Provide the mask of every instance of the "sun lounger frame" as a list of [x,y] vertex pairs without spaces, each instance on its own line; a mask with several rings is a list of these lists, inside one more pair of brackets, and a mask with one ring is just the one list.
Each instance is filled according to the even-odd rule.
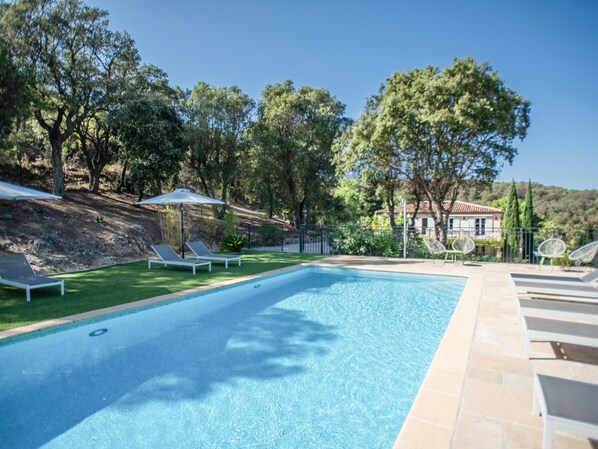
[[[225,263],[225,268],[228,269],[229,260],[230,261],[238,260],[238,266],[241,266],[241,256],[233,256],[223,255],[211,253],[207,247],[201,242],[186,242],[186,246],[191,250],[193,254],[188,257],[200,260],[221,261]],[[204,253],[198,253],[196,248],[193,247],[198,244],[205,249]]]
[[164,254],[161,255],[160,252],[163,249],[170,248],[170,251],[175,252],[169,245],[151,245],[152,248],[157,255],[158,255],[159,259],[148,259],[148,269],[151,269],[152,264],[160,264],[166,266],[172,265],[175,266],[184,266],[191,267],[193,275],[197,274],[196,273],[196,267],[201,266],[208,265],[208,271],[211,272],[211,261],[199,261],[183,259],[179,257],[174,253],[177,259],[173,258],[164,258]]
[[[598,413],[596,407],[598,400],[598,385],[572,380],[537,374],[534,379],[534,388],[532,410],[535,415],[542,415],[544,423],[543,438],[543,449],[552,449],[553,435],[556,430],[577,435],[591,439],[598,439]],[[575,410],[573,415],[571,410]]]
[[18,269],[12,273],[4,273],[4,277],[0,276],[0,284],[2,284],[26,290],[26,301],[30,303],[31,295],[31,290],[55,286],[60,286],[61,295],[64,296],[64,280],[60,279],[52,279],[45,276],[37,275],[32,268],[24,254],[14,254],[2,257],[2,263]]

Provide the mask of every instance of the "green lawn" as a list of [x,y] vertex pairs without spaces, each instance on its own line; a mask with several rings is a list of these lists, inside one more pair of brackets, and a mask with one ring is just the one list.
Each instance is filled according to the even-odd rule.
[[226,271],[223,263],[212,263],[212,273],[207,273],[207,267],[197,267],[197,274],[193,276],[190,267],[165,267],[153,264],[151,271],[147,269],[147,262],[138,262],[90,271],[67,274],[56,276],[65,280],[65,296],[60,296],[59,287],[51,287],[31,291],[31,302],[26,303],[24,290],[0,285],[0,331],[54,318],[59,318],[75,314],[144,299],[260,273],[322,258],[320,255],[277,253],[250,252],[242,254],[242,266],[231,263]]

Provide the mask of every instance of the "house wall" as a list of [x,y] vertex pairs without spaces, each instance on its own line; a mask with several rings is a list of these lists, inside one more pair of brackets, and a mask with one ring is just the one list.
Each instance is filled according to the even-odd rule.
[[[501,239],[501,217],[489,214],[485,215],[454,215],[450,217],[453,221],[453,228],[448,230],[448,237],[457,237],[461,235],[467,235],[475,239]],[[434,220],[431,215],[425,214],[422,215],[418,214],[415,223],[416,228],[424,235],[434,237]],[[485,230],[484,234],[476,233],[476,219],[485,219]],[[423,226],[424,219],[427,219],[427,227],[424,231]]]

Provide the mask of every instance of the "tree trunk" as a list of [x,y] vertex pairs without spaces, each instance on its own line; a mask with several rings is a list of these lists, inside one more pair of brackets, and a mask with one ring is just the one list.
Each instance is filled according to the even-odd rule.
[[444,215],[444,211],[442,207],[442,202],[434,201],[430,201],[430,205],[434,203],[436,211],[432,206],[431,208],[431,212],[435,222],[434,225],[437,238],[442,244],[446,246],[447,237],[446,230]]
[[119,195],[121,193],[123,188],[124,188],[126,178],[126,174],[128,167],[128,160],[125,160],[121,173],[119,183],[116,189],[116,191]]
[[221,193],[221,199],[225,204],[219,207],[218,208],[218,217],[219,219],[223,219],[225,215],[227,207],[226,202],[227,197],[228,187],[227,183],[223,182]]
[[274,200],[274,191],[271,186],[267,186],[268,194],[268,207],[269,205],[268,212],[268,218],[271,219],[273,218]]
[[89,190],[91,193],[98,194],[99,192],[100,180],[101,170],[97,170],[90,167],[89,172]]
[[391,194],[391,196],[387,197],[386,201],[389,212],[390,221],[390,225],[393,229],[396,225],[395,214],[395,205],[394,198]]
[[293,211],[293,216],[291,225],[295,227],[299,226],[301,222],[301,218],[300,205],[297,199],[296,189],[295,184],[292,178],[288,174],[286,177],[286,182],[290,199],[292,211]]
[[53,192],[54,194],[62,197],[64,194],[64,176],[62,154],[62,142],[60,138],[54,138],[50,137],[51,142],[52,150],[51,158],[53,167],[53,173],[54,185]]
[[307,198],[303,197],[298,206],[299,210],[299,214],[300,220],[296,226],[298,227],[301,224],[308,224],[306,214],[305,216],[306,203],[306,199]]

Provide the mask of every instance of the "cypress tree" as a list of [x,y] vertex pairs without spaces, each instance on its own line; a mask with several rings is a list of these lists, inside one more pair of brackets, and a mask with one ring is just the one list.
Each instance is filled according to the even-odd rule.
[[522,228],[524,228],[523,235],[523,256],[525,260],[530,259],[533,253],[534,241],[534,216],[531,179],[528,182],[523,208],[521,223]]
[[507,195],[507,199],[505,211],[503,219],[504,243],[505,257],[508,259],[519,256],[519,246],[518,231],[521,226],[520,217],[519,201],[514,180],[513,181],[509,188]]

